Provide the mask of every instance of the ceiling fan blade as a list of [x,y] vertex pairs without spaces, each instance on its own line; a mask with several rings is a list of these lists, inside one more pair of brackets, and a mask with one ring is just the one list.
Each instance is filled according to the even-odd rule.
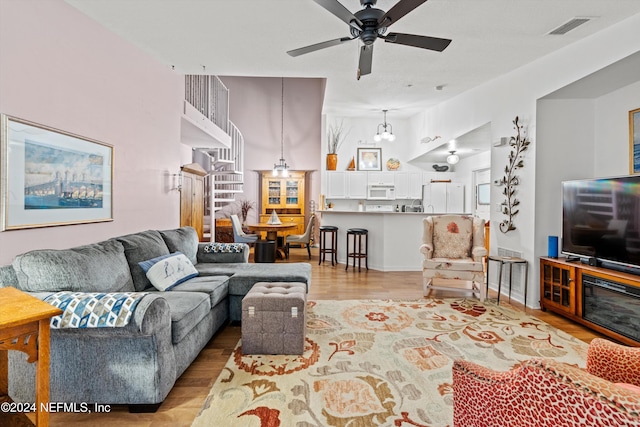
[[379,18],[378,23],[381,26],[388,27],[419,6],[428,0],[401,0],[392,7],[392,8]]
[[349,25],[353,25],[355,23],[360,29],[362,26],[362,22],[352,13],[346,8],[337,0],[313,0],[318,4],[330,12]]
[[294,57],[313,52],[322,49],[338,45],[344,42],[349,41],[354,39],[347,37],[340,38],[331,40],[319,43],[296,49],[288,51],[287,50],[287,54]]
[[365,45],[361,47],[359,59],[358,72],[357,76],[359,80],[359,78],[364,75],[371,74],[372,64],[373,45]]
[[399,44],[437,51],[441,52],[450,44],[452,40],[448,39],[400,33],[390,33],[384,37],[385,42]]

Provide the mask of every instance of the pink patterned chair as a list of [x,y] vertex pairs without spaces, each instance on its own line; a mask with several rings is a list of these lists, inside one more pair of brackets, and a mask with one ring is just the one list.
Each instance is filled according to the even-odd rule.
[[484,220],[466,215],[438,215],[426,217],[423,221],[423,243],[419,249],[424,256],[423,267],[423,276],[424,296],[428,295],[430,289],[435,289],[474,292],[482,303],[486,296],[486,290],[483,258],[488,254],[484,242]]
[[465,360],[455,361],[453,367],[454,427],[531,427],[548,426],[552,427],[603,426],[617,427],[640,426],[640,348],[623,346],[603,339],[594,339],[588,349],[586,370],[550,359],[534,358],[507,372],[497,372]]

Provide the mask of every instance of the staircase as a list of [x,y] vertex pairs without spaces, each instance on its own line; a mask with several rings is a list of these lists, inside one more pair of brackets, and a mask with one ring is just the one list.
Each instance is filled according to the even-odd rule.
[[231,142],[229,147],[212,146],[208,147],[193,147],[192,161],[199,164],[209,173],[205,178],[204,199],[204,239],[213,241],[212,232],[215,227],[215,212],[227,205],[236,201],[236,195],[243,192],[244,148],[244,139],[241,132],[228,118],[228,90],[217,76],[187,75],[185,82],[186,93],[185,98],[186,102],[191,104],[219,128],[229,135]]

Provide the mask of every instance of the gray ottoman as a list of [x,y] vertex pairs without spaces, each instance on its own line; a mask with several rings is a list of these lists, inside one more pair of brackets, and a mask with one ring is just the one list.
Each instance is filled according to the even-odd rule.
[[289,282],[257,282],[242,300],[242,317],[241,326],[242,354],[303,354],[306,331],[306,287],[305,283]]

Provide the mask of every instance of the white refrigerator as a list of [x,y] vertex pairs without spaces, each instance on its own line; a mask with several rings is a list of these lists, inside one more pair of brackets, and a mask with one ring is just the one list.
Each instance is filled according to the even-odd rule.
[[423,185],[423,211],[426,213],[464,213],[464,184],[458,183],[431,183]]

